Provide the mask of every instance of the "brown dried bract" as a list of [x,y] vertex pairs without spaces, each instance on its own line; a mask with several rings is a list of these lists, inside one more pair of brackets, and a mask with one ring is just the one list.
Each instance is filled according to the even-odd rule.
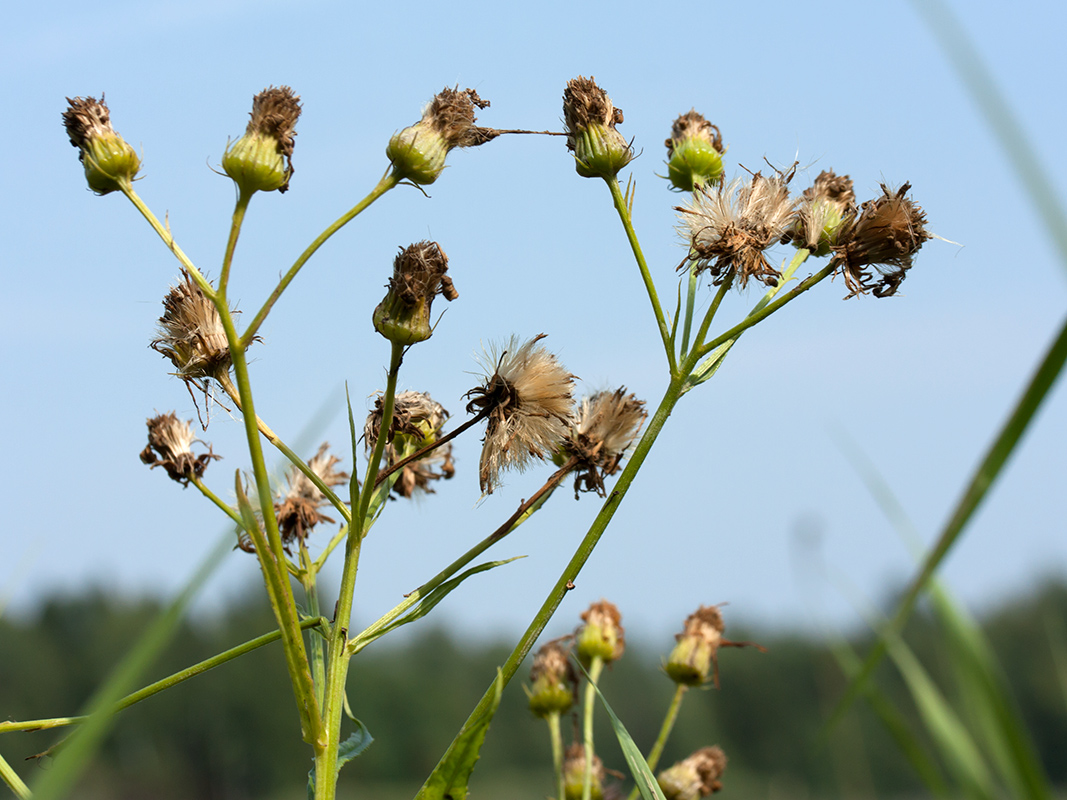
[[678,144],[688,139],[702,139],[710,143],[721,153],[726,152],[719,128],[707,121],[705,117],[691,108],[690,112],[678,116],[672,125],[672,135],[665,142],[669,158]]
[[627,450],[633,442],[647,416],[644,403],[622,387],[612,392],[600,392],[583,399],[574,422],[563,444],[565,455],[576,459],[574,487],[576,500],[580,491],[593,491],[605,497],[604,478],[616,473]]
[[192,443],[199,440],[194,436],[190,424],[178,419],[174,412],[147,419],[148,435],[148,444],[140,454],[141,461],[153,468],[159,466],[164,468],[170,478],[186,487],[192,480],[201,478],[210,462],[222,458],[213,453],[209,445],[207,453],[196,455],[191,452]]

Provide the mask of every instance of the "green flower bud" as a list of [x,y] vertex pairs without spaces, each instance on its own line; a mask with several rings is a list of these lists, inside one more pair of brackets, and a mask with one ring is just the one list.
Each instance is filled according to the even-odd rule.
[[394,273],[388,285],[388,293],[374,311],[373,320],[376,330],[392,342],[406,346],[428,339],[432,334],[430,314],[432,301],[437,294],[442,294],[449,302],[459,296],[447,274],[447,257],[437,243],[422,241],[402,250],[394,261]]
[[621,624],[621,614],[615,605],[605,600],[592,604],[581,616],[585,624],[579,630],[576,636],[576,651],[581,662],[587,665],[597,657],[606,663],[620,659],[625,649],[625,632]]
[[568,82],[564,95],[564,118],[567,130],[567,147],[574,154],[577,173],[583,177],[612,178],[633,159],[633,152],[625,138],[614,127],[623,122],[623,111],[614,106],[606,92],[596,85],[595,79],[580,76]]
[[434,98],[424,111],[419,122],[394,134],[387,147],[386,153],[393,167],[394,175],[401,180],[408,180],[418,185],[432,185],[443,171],[448,152],[455,147],[468,147],[481,145],[495,138],[500,133],[492,129],[475,126],[475,108],[484,109],[491,104],[479,97],[476,91],[469,89],[461,91],[457,89],[446,88]]
[[79,149],[79,158],[83,164],[88,185],[99,196],[128,187],[139,171],[140,160],[133,148],[115,131],[110,122],[109,110],[102,96],[99,101],[91,97],[67,99],[69,106],[62,116],[71,144]]
[[722,786],[719,780],[727,766],[727,759],[723,751],[718,747],[705,747],[659,774],[657,780],[666,800],[698,800],[720,790]]
[[244,193],[249,194],[258,191],[286,191],[293,173],[292,158],[294,146],[295,126],[301,111],[299,99],[287,85],[278,88],[270,87],[254,97],[250,121],[243,136],[227,148],[222,159],[222,167]]
[[717,650],[721,643],[724,624],[721,614],[716,606],[702,606],[686,619],[683,632],[676,635],[677,643],[669,657],[665,668],[669,677],[677,683],[689,686],[698,686],[707,681],[717,657]]
[[675,188],[690,192],[701,186],[719,184],[723,177],[722,155],[725,151],[718,128],[710,123],[700,114],[692,110],[674,120],[671,137],[665,141],[668,152],[668,177]]
[[[585,747],[581,742],[575,742],[566,749],[563,768],[564,778],[564,800],[580,800],[583,796],[583,790],[586,761]],[[592,800],[603,800],[604,795],[603,782],[606,775],[606,771],[600,758],[594,755],[591,768],[592,786],[591,796]]]
[[535,656],[530,676],[532,685],[527,691],[530,710],[537,716],[543,718],[553,713],[563,714],[577,701],[577,687],[578,679],[574,667],[569,658],[569,650],[557,640],[547,643],[539,649]]

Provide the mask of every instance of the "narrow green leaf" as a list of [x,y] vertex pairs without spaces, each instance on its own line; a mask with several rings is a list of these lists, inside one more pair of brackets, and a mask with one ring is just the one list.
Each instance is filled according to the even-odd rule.
[[468,720],[416,796],[415,800],[465,800],[468,793],[468,782],[477,761],[491,721],[499,705],[504,684],[503,675],[498,667],[497,676],[492,687],[492,698],[484,713],[474,720]]
[[735,343],[737,339],[730,339],[717,347],[696,367],[684,383],[681,392],[683,394],[712,378],[717,371],[726,355]]
[[[589,680],[589,684],[593,687],[608,714],[619,745],[643,800],[666,800],[657,781],[640,750],[595,683]],[[583,666],[579,663],[580,667],[588,680],[590,676]]]

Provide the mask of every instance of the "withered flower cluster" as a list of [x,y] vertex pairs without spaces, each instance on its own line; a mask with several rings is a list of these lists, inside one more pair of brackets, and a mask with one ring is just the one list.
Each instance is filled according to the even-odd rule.
[[715,687],[719,689],[718,651],[720,647],[753,647],[762,652],[764,648],[756,643],[747,641],[731,641],[723,637],[725,626],[719,606],[702,606],[685,620],[683,631],[676,635],[676,644],[667,661],[665,668],[669,677],[677,683],[689,686],[699,686],[706,682],[710,674]]
[[100,196],[130,186],[140,168],[140,160],[133,148],[114,130],[110,120],[110,112],[102,95],[100,100],[90,97],[67,98],[68,106],[62,117],[71,145],[79,149],[79,160],[83,163],[88,186]]
[[557,463],[569,458],[576,459],[574,486],[576,499],[580,491],[593,491],[601,496],[605,495],[604,478],[617,472],[626,453],[636,437],[647,415],[644,403],[623,387],[611,392],[600,392],[583,399],[556,459]]
[[431,316],[432,302],[437,295],[443,295],[448,302],[457,299],[458,293],[447,273],[449,260],[437,242],[421,241],[402,249],[394,261],[393,275],[388,284],[388,293],[374,311],[373,320],[376,330],[390,341],[407,346],[427,339],[432,335]]
[[[383,469],[390,468],[417,451],[434,443],[440,438],[442,428],[450,414],[426,392],[405,391],[396,394],[392,420],[387,436]],[[405,498],[412,498],[417,492],[434,493],[431,483],[441,479],[451,479],[455,474],[451,442],[447,442],[403,467],[391,491]],[[375,400],[375,409],[369,414],[364,427],[364,435],[367,453],[372,451],[380,435],[383,416],[382,397]]]
[[564,641],[571,637],[565,637],[545,643],[535,654],[530,673],[531,686],[528,691],[529,709],[538,717],[546,717],[553,713],[562,714],[571,708],[578,700],[578,674],[570,658],[570,649]]
[[192,480],[201,478],[210,462],[221,458],[213,453],[209,444],[207,453],[196,455],[191,451],[191,445],[199,440],[193,434],[190,424],[177,418],[174,412],[147,419],[148,435],[148,444],[140,454],[141,461],[153,468],[159,466],[164,468],[170,478],[186,487]]
[[719,791],[723,788],[720,780],[727,765],[727,757],[718,745],[703,748],[658,774],[657,781],[667,800],[697,800]]
[[223,170],[246,192],[273,191],[286,192],[294,170],[292,159],[295,142],[295,127],[301,111],[300,99],[289,86],[275,87],[271,86],[254,96],[252,110],[245,134],[227,149],[222,159]]
[[580,615],[584,623],[575,634],[575,648],[578,659],[585,665],[589,665],[596,657],[608,664],[621,658],[625,650],[625,631],[621,623],[621,613],[616,605],[606,600],[602,600],[593,604]]
[[[279,494],[274,506],[275,513],[281,538],[287,552],[292,542],[304,540],[315,526],[322,522],[333,523],[334,519],[323,514],[320,509],[329,505],[329,501],[316,485],[293,464],[286,472],[287,489]],[[334,468],[341,460],[328,452],[329,443],[323,443],[315,455],[307,461],[307,466],[328,486],[336,486],[349,481],[349,474]],[[248,552],[255,552],[254,544],[243,531],[239,538],[239,547]]]
[[615,126],[625,121],[622,110],[614,106],[608,94],[596,84],[595,79],[580,77],[568,81],[563,98],[563,108],[567,137],[567,147],[574,155],[577,173],[583,177],[612,178],[633,159],[634,155],[631,147]]
[[483,494],[491,494],[498,484],[501,471],[506,468],[525,469],[531,458],[543,459],[552,456],[570,429],[573,413],[572,389],[575,378],[562,367],[553,355],[537,343],[546,336],[541,334],[523,344],[514,336],[501,348],[494,347],[481,359],[488,375],[484,383],[466,394],[472,398],[467,406],[468,413],[479,413],[488,419],[479,468],[480,487]]
[[187,272],[183,270],[181,280],[171,288],[163,301],[165,310],[159,320],[158,337],[150,343],[150,347],[168,358],[177,370],[176,375],[188,383],[206,391],[205,379],[218,379],[228,373],[232,363],[225,332],[217,309]]

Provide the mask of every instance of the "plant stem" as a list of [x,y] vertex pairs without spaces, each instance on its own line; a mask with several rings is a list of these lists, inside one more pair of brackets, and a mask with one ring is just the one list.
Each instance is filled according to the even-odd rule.
[[639,268],[656,320],[667,357],[670,370],[673,375],[676,369],[676,358],[672,347],[670,334],[654,283],[631,220],[629,210],[617,179],[613,178],[604,178],[612,195],[613,200]]
[[466,421],[454,430],[425,446],[378,474],[375,482],[375,486],[379,485],[390,476],[410,463],[422,458],[429,453],[452,440],[489,415],[491,409],[488,407],[478,412],[475,416]]
[[23,782],[19,776],[2,756],[0,756],[0,778],[12,791],[21,800],[30,800],[32,794],[28,786]]
[[233,257],[240,232],[252,193],[241,189],[234,210],[229,238],[227,244],[218,285],[219,296],[225,297],[227,292],[229,276]]
[[242,345],[246,347],[254,337],[275,303],[311,256],[333,235],[385,193],[396,186],[399,181],[390,170],[366,197],[324,230],[302,253],[282,278],[243,334],[241,340]]
[[330,635],[322,720],[325,730],[323,746],[315,749],[315,800],[335,800],[338,774],[338,752],[345,686],[350,657],[347,646],[347,627],[351,614],[361,546],[367,525],[367,515],[379,466],[384,452],[393,416],[398,375],[403,358],[404,347],[393,342],[386,387],[382,400],[382,435],[379,436],[367,465],[362,493],[352,491],[353,514],[346,543],[345,557],[335,614]]
[[596,686],[604,666],[604,659],[598,655],[594,655],[588,670],[588,681],[584,698],[583,713],[583,744],[585,757],[583,779],[582,800],[591,800],[594,751],[593,732],[593,714],[596,695]]
[[149,223],[166,245],[208,298],[214,299],[216,295],[215,290],[197,268],[176,243],[168,228],[161,224],[155,216],[130,185],[122,185],[121,189],[125,195]]
[[[304,590],[308,614],[316,619],[321,616],[317,578],[317,571],[311,559],[303,539],[301,539],[299,545],[301,568],[300,580]],[[317,703],[321,709],[324,702],[325,668],[323,641],[322,637],[312,633],[309,639],[311,652],[311,665]]]
[[565,794],[563,770],[563,748],[561,730],[561,715],[559,711],[551,711],[546,718],[549,729],[553,762],[553,766],[558,800],[565,800]]
[[[661,756],[667,740],[672,730],[677,718],[683,698],[688,688],[685,684],[677,684],[676,689],[657,738],[646,760],[649,770],[654,772]],[[626,800],[636,800],[640,792],[639,788],[635,786],[630,793]]]

